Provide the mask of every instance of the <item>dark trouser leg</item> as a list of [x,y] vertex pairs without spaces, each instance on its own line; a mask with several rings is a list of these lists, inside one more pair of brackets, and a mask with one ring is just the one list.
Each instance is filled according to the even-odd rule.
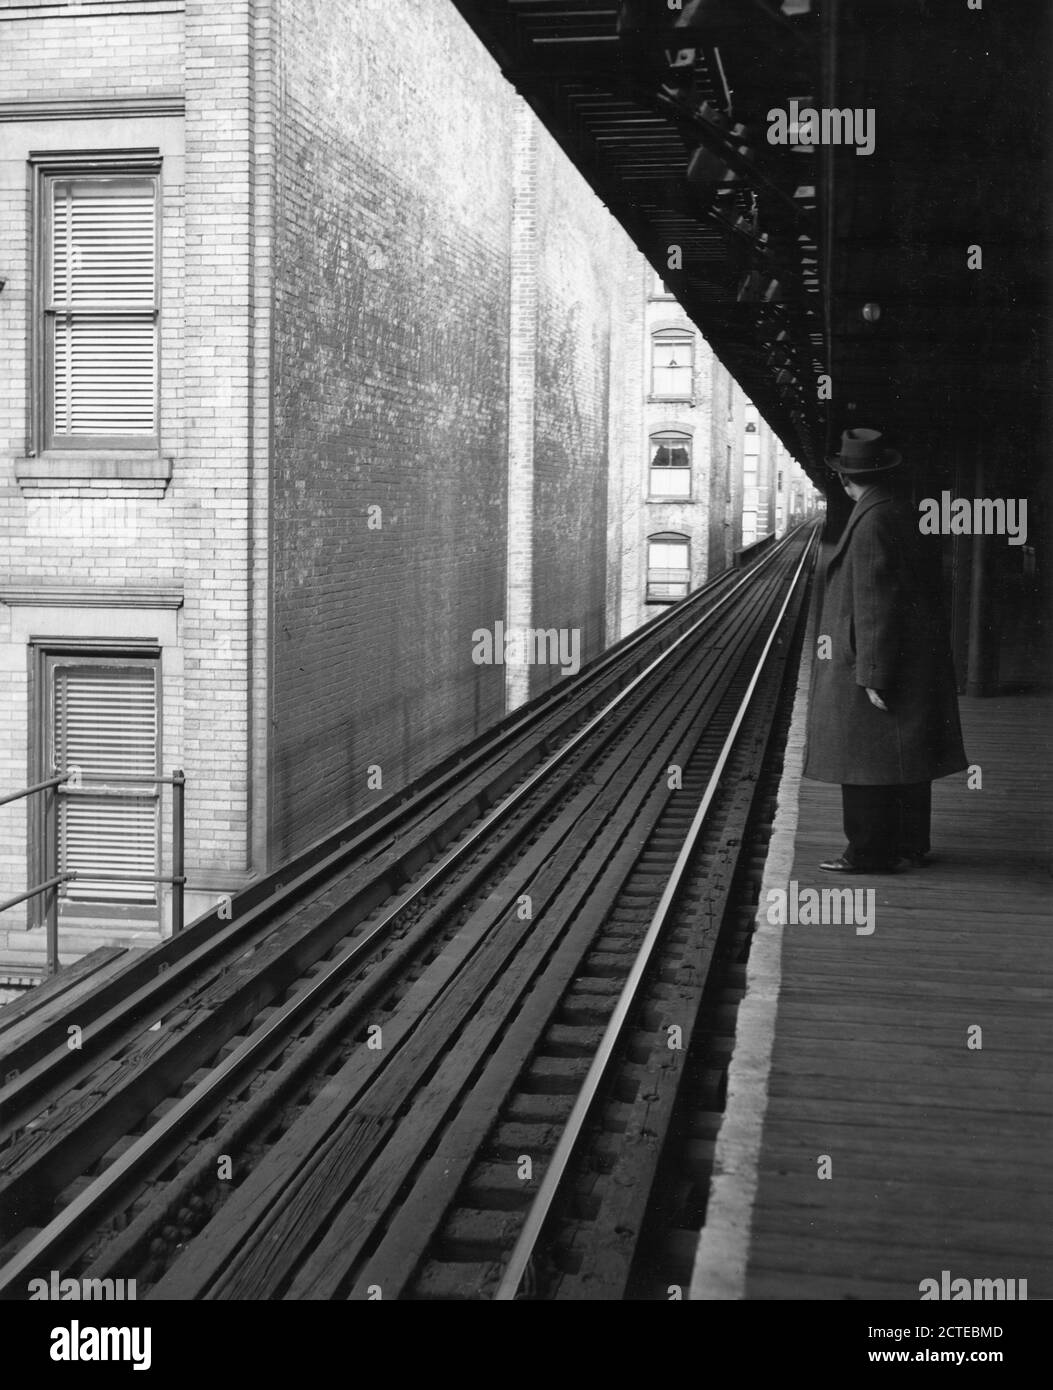
[[905,785],[898,788],[900,813],[899,850],[904,855],[912,857],[927,853],[930,849],[931,781],[922,783]]
[[849,844],[844,857],[861,868],[882,868],[893,864],[899,856],[900,816],[900,794],[903,788],[896,786],[842,785],[844,831]]

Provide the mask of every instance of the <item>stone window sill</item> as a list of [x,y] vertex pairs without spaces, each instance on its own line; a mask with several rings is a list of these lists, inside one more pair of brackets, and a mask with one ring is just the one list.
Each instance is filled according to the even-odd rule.
[[43,608],[94,607],[152,609],[177,609],[183,607],[184,597],[182,589],[169,587],[139,587],[94,585],[86,586],[69,586],[49,584],[0,585],[0,603],[11,606]]
[[112,452],[89,450],[51,451],[41,456],[15,459],[16,480],[23,492],[45,490],[52,492],[90,488],[117,488],[126,487],[164,491],[172,477],[172,458],[140,451]]

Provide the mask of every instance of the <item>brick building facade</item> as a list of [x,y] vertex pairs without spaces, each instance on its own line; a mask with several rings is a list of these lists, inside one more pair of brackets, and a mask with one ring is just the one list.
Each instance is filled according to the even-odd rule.
[[[10,387],[0,404],[0,703],[0,790],[14,790],[76,763],[85,785],[62,790],[59,869],[82,868],[61,901],[65,960],[102,940],[154,941],[166,924],[168,890],[91,880],[87,872],[171,873],[168,795],[149,776],[186,769],[187,918],[361,810],[559,676],[559,666],[474,660],[473,633],[515,623],[578,631],[583,661],[604,646],[610,369],[625,310],[605,268],[628,253],[628,241],[444,0],[420,0],[410,27],[382,0],[325,4],[311,0],[110,0],[15,4],[0,2],[0,223],[3,239],[0,350]],[[40,798],[0,808],[0,898],[52,873]],[[0,918],[0,953],[9,967],[42,959],[39,902]]]
[[617,572],[617,602],[608,608],[608,634],[611,642],[634,629],[732,563],[734,553],[742,544],[747,399],[656,273],[634,253],[625,268],[626,296],[633,303],[622,363],[624,459],[615,486],[621,497],[619,525],[612,529],[612,570]]
[[[170,791],[150,780],[177,767],[186,770],[187,920],[404,784],[429,764],[559,678],[567,664],[500,649],[499,633],[546,628],[573,635],[581,663],[645,617],[652,537],[685,535],[691,587],[728,562],[741,537],[744,398],[652,275],[630,242],[502,76],[448,0],[418,0],[412,25],[385,0],[50,0],[0,4],[0,277],[0,353],[9,387],[0,401],[0,795],[75,766],[82,778],[59,791],[59,846],[48,844],[42,797],[0,808],[0,900],[59,872],[79,871],[61,892],[63,960],[104,941],[150,943],[167,928],[168,888],[102,878],[105,872],[148,879],[171,872]],[[0,972],[41,965],[41,898],[0,916]],[[691,493],[646,494],[658,436],[674,489],[683,436],[692,441]],[[691,340],[688,387],[676,353]],[[479,634],[495,634],[490,658],[479,659]]]
[[736,550],[772,533],[780,535],[815,509],[819,498],[808,478],[685,314],[662,280],[632,249],[621,267],[629,309],[624,340],[618,346],[620,437],[611,445],[610,546],[607,628],[610,643],[627,634],[733,563]]

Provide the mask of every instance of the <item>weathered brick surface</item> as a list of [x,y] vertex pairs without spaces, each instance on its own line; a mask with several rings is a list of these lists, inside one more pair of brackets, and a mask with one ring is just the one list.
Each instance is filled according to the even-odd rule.
[[[415,5],[413,23],[384,0],[359,0],[354,6],[303,3],[283,7],[276,261],[272,542],[273,648],[271,791],[274,853],[284,855],[368,804],[367,769],[381,767],[384,793],[503,713],[503,671],[471,663],[471,633],[504,613],[512,93],[451,6],[432,0]],[[381,528],[369,529],[369,507],[380,507]]]
[[163,0],[153,3],[57,4],[42,0],[31,0],[27,3],[0,3],[0,101],[141,95],[163,90],[177,93],[181,87],[183,24],[182,6]]
[[[47,486],[18,488],[15,461],[26,453],[31,213],[26,161],[30,151],[158,147],[164,151],[163,186],[162,438],[165,451],[178,457],[182,452],[183,166],[181,120],[146,116],[138,119],[9,121],[0,124],[0,243],[4,248],[3,272],[8,282],[0,302],[0,572],[0,584],[173,586],[183,582],[181,499],[177,488],[141,487],[130,481],[52,479]],[[102,14],[97,6],[0,5],[0,103],[65,101],[74,98],[178,94],[182,83],[182,16],[171,6],[138,6],[140,12]],[[0,787],[8,791],[27,784],[29,729],[28,651],[23,629],[13,638],[15,620],[27,610],[0,609]],[[26,815],[23,803],[0,810],[0,898],[26,886]],[[178,662],[171,667],[165,690],[165,758],[168,765],[181,747],[182,683]],[[31,626],[35,636],[89,634],[91,609]],[[4,928],[17,927],[23,909],[4,914]]]
[[[532,112],[524,104],[515,113],[513,164],[514,190],[510,231],[509,406],[507,465],[507,566],[504,622],[514,630],[528,629],[532,623],[534,593],[535,461],[539,258],[537,208],[537,148],[539,129]],[[532,671],[525,658],[513,653],[505,668],[505,707],[515,709],[529,699]]]
[[[271,787],[274,853],[286,854],[370,803],[368,768],[381,767],[385,794],[504,713],[505,670],[472,662],[472,632],[507,620],[506,600],[535,626],[581,628],[585,656],[600,651],[604,638],[608,356],[612,299],[605,262],[621,234],[545,134],[519,132],[519,198],[537,197],[536,226],[520,201],[517,240],[513,241],[518,101],[450,5],[434,0],[415,6],[413,25],[383,0],[361,0],[352,7],[307,3],[282,9],[280,146],[277,187],[272,540],[273,636]],[[518,501],[508,534],[508,463],[510,451],[535,499],[530,518]],[[558,668],[536,666],[528,673],[531,692],[558,678]],[[369,529],[369,507],[381,508],[382,527]]]
[[[538,139],[537,202],[539,264],[536,400],[535,405],[533,627],[541,629],[579,629],[582,662],[602,651],[605,639],[606,553],[609,382],[611,337],[623,331],[626,303],[620,283],[611,273],[625,238],[546,132]],[[560,679],[559,665],[535,665],[531,693],[535,695]]]
[[188,0],[185,13],[186,176],[183,401],[184,442],[176,488],[182,504],[180,537],[185,547],[186,596],[181,635],[189,670],[184,693],[183,752],[188,774],[187,818],[188,858],[198,876],[244,870],[250,866],[249,735],[250,639],[250,494],[252,479],[253,372],[267,367],[253,361],[253,193],[254,161],[252,106],[254,91],[253,0],[227,0],[220,8],[206,0]]
[[[13,388],[0,403],[0,516],[5,540],[0,582],[184,588],[177,638],[164,653],[163,760],[166,770],[179,763],[187,772],[186,852],[192,882],[234,886],[250,864],[249,787],[251,389],[268,365],[253,359],[253,135],[253,9],[250,0],[233,0],[223,6],[192,0],[186,5],[70,6],[22,16],[21,9],[0,10],[0,42],[15,60],[4,68],[0,101],[185,95],[186,115],[18,120],[0,126],[0,213],[14,249],[0,348]],[[48,480],[47,485],[18,488],[15,460],[25,452],[26,359],[30,216],[26,171],[28,150],[146,148],[162,149],[161,452],[172,459],[172,482],[163,490],[124,480]],[[0,659],[12,680],[11,719],[5,721],[0,784],[12,788],[27,781],[27,653],[24,639],[2,644]],[[107,636],[123,627],[116,610],[81,609],[70,618],[52,617],[45,635]],[[25,882],[24,814],[7,845],[4,882],[20,888]],[[191,915],[212,899],[208,893],[191,897]],[[165,816],[163,853],[170,863],[169,829]]]
[[743,439],[745,420],[745,396],[726,369],[714,359],[711,391],[713,404],[710,416],[711,435],[708,486],[709,490],[707,575],[715,574],[732,563],[734,551],[741,545],[742,514]]

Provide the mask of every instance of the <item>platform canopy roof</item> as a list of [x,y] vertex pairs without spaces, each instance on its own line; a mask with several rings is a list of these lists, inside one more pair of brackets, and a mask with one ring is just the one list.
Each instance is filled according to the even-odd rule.
[[1043,0],[1016,0],[1013,6],[964,0],[679,0],[546,0],[452,0],[510,79],[653,266],[777,433],[818,482],[843,428],[855,424],[882,429],[905,453],[921,453],[950,476],[955,449],[1034,452],[1046,383],[1047,191],[1049,9]]

